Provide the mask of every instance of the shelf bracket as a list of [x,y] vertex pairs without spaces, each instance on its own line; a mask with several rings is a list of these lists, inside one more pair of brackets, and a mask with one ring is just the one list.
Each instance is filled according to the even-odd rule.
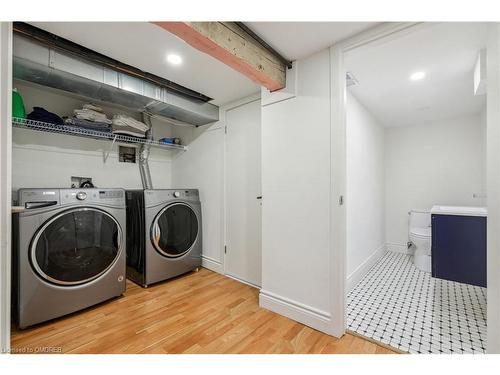
[[116,133],[113,138],[113,140],[109,149],[106,153],[103,153],[103,161],[105,164],[113,148],[117,138],[117,137]]

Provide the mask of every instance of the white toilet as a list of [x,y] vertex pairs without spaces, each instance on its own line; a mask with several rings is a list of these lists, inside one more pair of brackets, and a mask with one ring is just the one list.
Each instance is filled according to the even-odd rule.
[[430,210],[420,210],[414,209],[409,212],[409,232],[408,236],[409,240],[409,245],[414,251],[413,261],[416,267],[421,270],[427,272],[431,272],[431,215]]

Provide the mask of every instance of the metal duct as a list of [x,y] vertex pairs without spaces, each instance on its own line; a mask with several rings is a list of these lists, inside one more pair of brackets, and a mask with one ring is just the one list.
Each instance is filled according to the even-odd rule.
[[212,104],[189,98],[150,82],[85,60],[38,43],[28,38],[15,33],[14,38],[13,58],[14,62],[13,71],[14,78],[61,90],[92,99],[117,104],[132,110],[147,112],[197,126],[219,121],[219,108]]
[[[139,152],[139,167],[142,184],[144,189],[153,189],[153,186],[149,166],[148,162],[150,151],[150,143],[141,145]],[[153,139],[153,133],[151,119],[151,114],[144,112],[142,114],[142,119],[145,124],[148,125],[149,129],[146,133],[146,137],[149,141]]]

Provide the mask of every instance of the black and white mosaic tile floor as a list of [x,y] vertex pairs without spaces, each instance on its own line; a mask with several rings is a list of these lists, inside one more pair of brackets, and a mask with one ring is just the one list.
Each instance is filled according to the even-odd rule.
[[413,265],[410,255],[388,252],[372,268],[359,284],[347,296],[347,325],[349,330],[404,351],[412,353],[485,353],[486,347],[486,288],[479,287],[433,278],[429,274],[418,269]]

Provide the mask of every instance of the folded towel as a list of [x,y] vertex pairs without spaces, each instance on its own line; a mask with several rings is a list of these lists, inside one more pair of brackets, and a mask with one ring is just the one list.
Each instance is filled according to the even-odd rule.
[[140,131],[145,132],[150,128],[145,124],[128,116],[124,115],[114,115],[112,121],[113,125],[117,126],[130,127],[134,128]]
[[124,135],[131,136],[141,138],[145,138],[145,132],[129,126],[123,126],[114,124],[112,125],[113,133],[114,134]]
[[113,123],[107,117],[104,113],[101,113],[93,110],[87,109],[76,109],[73,111],[76,118],[92,121],[99,122],[103,122],[109,124]]
[[102,113],[103,112],[102,108],[92,103],[86,103],[88,104],[84,104],[82,108],[84,109],[91,110]]

